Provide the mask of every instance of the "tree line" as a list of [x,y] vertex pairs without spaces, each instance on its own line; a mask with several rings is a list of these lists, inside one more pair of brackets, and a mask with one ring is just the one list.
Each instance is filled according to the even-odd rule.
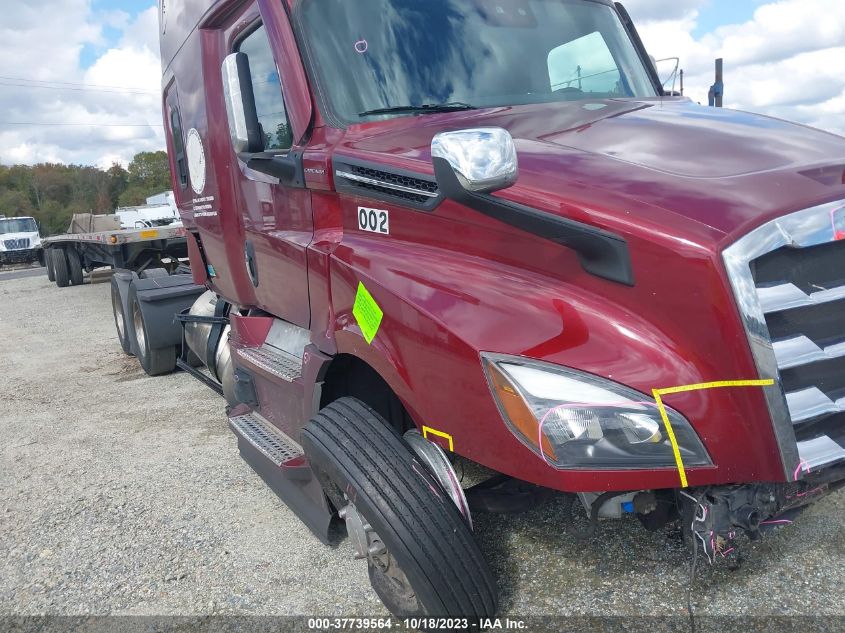
[[142,205],[149,196],[172,189],[166,151],[137,153],[126,169],[116,163],[106,170],[89,166],[46,163],[33,165],[0,165],[0,216],[33,216],[39,221],[43,235],[62,233],[68,228],[72,215],[76,213],[113,213],[117,207]]

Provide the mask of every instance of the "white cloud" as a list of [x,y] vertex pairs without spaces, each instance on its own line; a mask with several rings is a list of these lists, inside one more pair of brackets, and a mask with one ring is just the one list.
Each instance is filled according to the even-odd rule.
[[[116,160],[125,164],[139,151],[163,149],[164,145],[160,108],[160,68],[157,37],[157,11],[154,5],[133,19],[124,11],[92,12],[90,0],[31,0],[20,4],[0,24],[0,76],[52,82],[63,82],[87,86],[85,91],[75,85],[59,90],[32,87],[25,82],[0,79],[0,161],[7,163],[57,162],[91,164],[106,167]],[[80,55],[85,47],[94,47],[102,53],[88,69],[81,68]],[[120,41],[109,48],[103,32],[106,27],[121,31]],[[131,92],[111,89],[95,90],[98,86],[122,86],[139,89]],[[76,125],[12,125],[8,123],[72,124]],[[134,127],[112,127],[118,124],[126,124]],[[103,127],[83,125],[93,123]]]
[[682,2],[683,7],[664,15],[654,9],[657,0],[628,0],[626,3],[651,54],[659,57],[679,56],[685,72],[686,94],[698,102],[706,103],[708,90],[714,79],[714,60],[720,57],[725,59],[725,106],[788,119],[845,135],[845,3],[840,0],[783,0],[761,4],[755,11],[752,19],[741,24],[725,25],[699,38],[693,36],[704,2]]
[[[130,86],[150,92],[127,93],[25,88],[0,78],[0,123],[18,122],[128,124],[154,127],[0,126],[0,159],[3,163],[51,161],[108,166],[114,159],[126,164],[137,151],[162,149],[165,143],[161,126],[157,14],[154,5],[134,18],[122,10],[93,12],[90,0],[28,0],[5,12],[0,23],[0,76],[56,82],[72,82],[93,86]],[[710,0],[625,0],[649,50],[656,58],[679,56],[685,72],[686,95],[706,104],[708,87],[713,83],[713,59],[725,58],[727,106],[789,119],[845,135],[845,3],[841,0],[784,0],[761,2],[748,22],[723,26],[698,37],[693,35]],[[85,47],[94,47],[100,54],[91,68],[82,69],[79,57]],[[117,44],[106,42],[105,31],[118,29],[122,36]]]

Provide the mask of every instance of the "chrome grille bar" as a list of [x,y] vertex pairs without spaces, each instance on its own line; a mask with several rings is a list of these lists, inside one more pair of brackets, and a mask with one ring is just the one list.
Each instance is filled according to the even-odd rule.
[[336,176],[350,181],[363,183],[391,190],[432,198],[438,197],[438,193],[410,187],[407,187],[402,185],[355,174],[346,171],[336,170]]
[[757,290],[764,313],[768,314],[803,307],[827,303],[845,299],[845,286],[837,287],[818,291],[808,295],[792,283],[787,283],[774,286],[761,287]]
[[789,411],[794,424],[831,414],[845,412],[845,397],[834,401],[817,387],[812,387],[807,389],[786,394]]
[[800,335],[789,339],[773,342],[773,349],[778,362],[779,369],[783,370],[801,366],[816,362],[838,358],[845,357],[845,340],[822,348],[806,336]]

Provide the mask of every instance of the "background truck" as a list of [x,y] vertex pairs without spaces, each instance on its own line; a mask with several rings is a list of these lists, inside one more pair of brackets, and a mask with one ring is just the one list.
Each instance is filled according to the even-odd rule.
[[[176,200],[185,226],[192,274],[142,280],[125,273],[113,279],[116,324],[125,351],[136,354],[149,373],[205,362],[211,371],[193,370],[227,396],[229,422],[244,458],[321,540],[328,542],[332,520],[343,520],[356,558],[366,561],[372,586],[390,611],[422,629],[443,626],[428,617],[485,618],[497,610],[496,582],[472,535],[472,512],[525,508],[540,487],[577,494],[591,521],[633,513],[650,530],[680,520],[688,541],[709,560],[732,556],[744,535],[752,536],[845,483],[845,240],[845,138],[750,114],[703,108],[682,97],[667,96],[624,6],[604,0],[413,1],[407,0],[184,0],[160,4],[164,118]],[[498,474],[465,491],[452,466],[457,455]]]
[[43,252],[38,224],[33,217],[16,217],[10,218],[0,215],[0,265],[18,263],[31,263],[37,261],[43,264]]

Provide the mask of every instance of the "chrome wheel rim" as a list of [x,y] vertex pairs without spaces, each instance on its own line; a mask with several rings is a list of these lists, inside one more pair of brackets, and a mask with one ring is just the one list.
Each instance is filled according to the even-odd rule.
[[118,292],[112,292],[112,298],[113,310],[116,327],[121,341],[125,340],[126,336],[122,303]]
[[145,356],[146,348],[146,340],[143,323],[143,320],[140,308],[136,301],[133,310],[133,321],[139,356]]
[[377,533],[348,497],[344,494],[347,505],[342,508],[338,514],[346,523],[347,531],[353,546],[355,559],[366,559],[371,567],[371,571],[380,574],[395,586],[404,601],[415,601],[415,593],[411,587],[409,580]]

